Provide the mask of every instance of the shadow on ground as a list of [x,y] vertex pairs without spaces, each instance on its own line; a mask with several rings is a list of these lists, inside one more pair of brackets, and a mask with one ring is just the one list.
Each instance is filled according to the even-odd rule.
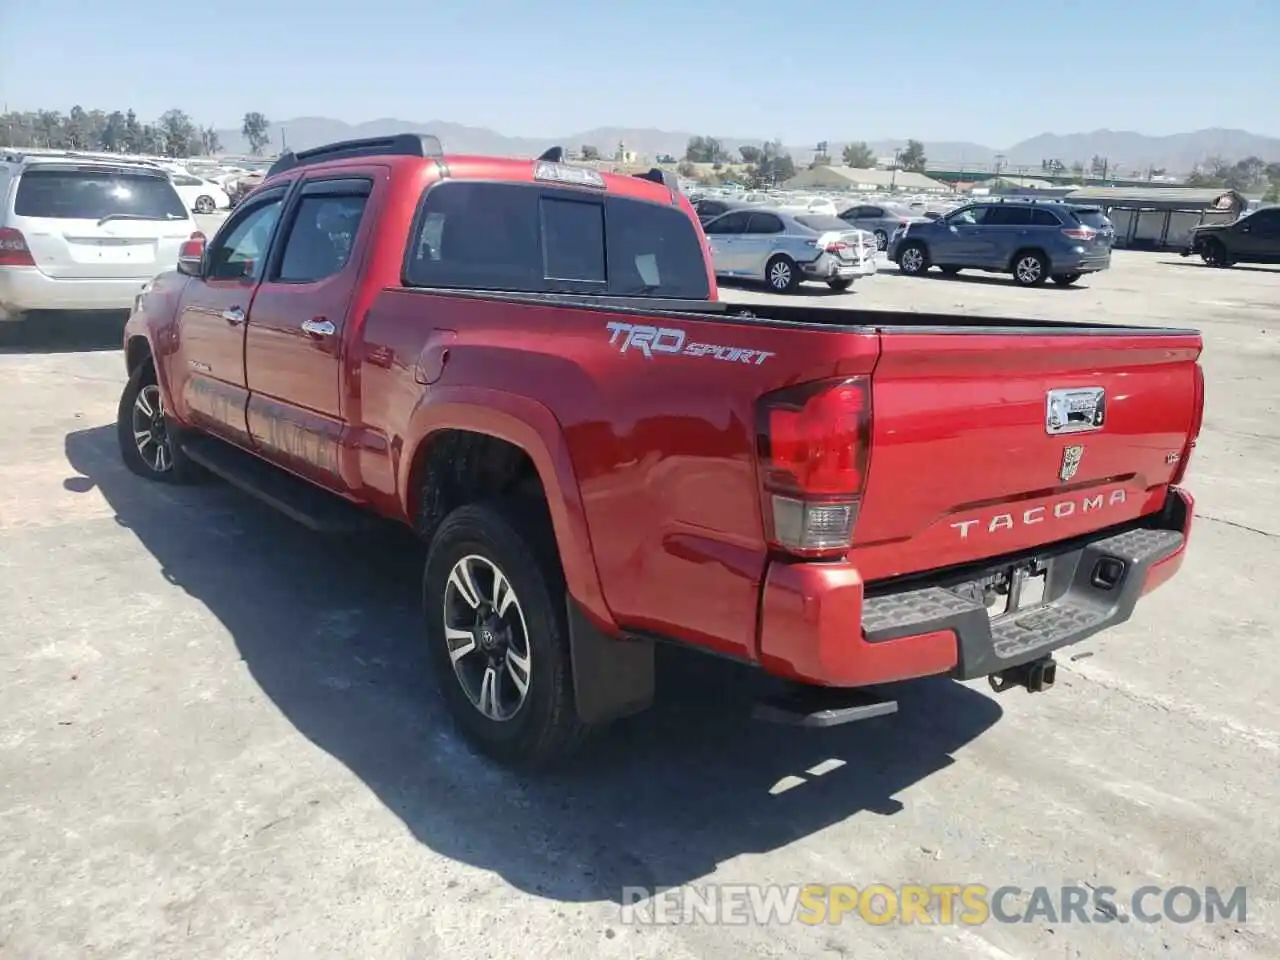
[[0,322],[0,353],[48,354],[121,349],[124,326],[128,318],[128,311],[112,311],[100,313],[61,313],[33,314],[19,322]]
[[1280,273],[1280,266],[1274,266],[1263,264],[1234,264],[1228,268],[1223,268],[1209,265],[1196,259],[1165,259],[1158,262],[1162,264],[1186,268],[1223,272],[1234,270],[1268,273]]
[[[736,855],[771,851],[859,813],[888,816],[901,809],[894,795],[953,763],[951,754],[995,723],[1002,711],[991,698],[948,680],[924,681],[898,687],[901,713],[828,731],[810,732],[753,722],[746,713],[755,672],[672,648],[660,660],[660,698],[654,710],[611,727],[571,768],[540,780],[511,774],[472,754],[456,736],[433,693],[420,641],[417,594],[423,549],[395,530],[357,543],[322,539],[216,480],[191,488],[157,488],[127,473],[120,463],[111,426],[68,434],[64,450],[75,472],[63,486],[88,495],[96,487],[174,583],[200,601],[229,630],[257,684],[303,735],[346,765],[434,852],[497,873],[522,890],[566,901],[619,900],[625,886],[659,887],[693,882]],[[771,788],[787,776],[804,778],[795,788],[771,796]],[[834,759],[845,766],[815,775],[805,772]]]
[[[915,276],[896,270],[881,271],[881,276],[892,276],[906,280],[932,280],[968,284],[1013,287],[1019,286],[1011,275],[982,272],[963,272],[955,274],[945,274],[938,270],[932,269],[922,276]],[[1074,284],[1065,287],[1047,279],[1041,286],[1046,289],[1054,289],[1062,291],[1078,291],[1088,289],[1087,282],[1078,281]]]
[[[858,282],[854,282],[845,290],[834,290],[822,282],[803,282],[786,296],[793,296],[819,298],[844,296],[857,291]],[[732,291],[748,291],[762,293],[774,293],[764,282],[753,282],[745,280],[717,277],[717,285],[722,293]]]

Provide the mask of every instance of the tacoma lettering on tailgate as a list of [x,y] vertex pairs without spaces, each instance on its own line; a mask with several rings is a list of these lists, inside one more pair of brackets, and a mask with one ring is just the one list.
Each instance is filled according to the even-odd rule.
[[992,534],[1022,526],[1049,521],[1065,520],[1079,512],[1091,512],[1126,503],[1126,493],[1124,489],[1117,489],[1110,492],[1059,501],[1051,505],[1040,505],[1017,512],[998,513],[987,518],[965,520],[949,524],[953,529],[957,529],[961,540],[967,539],[973,529]]

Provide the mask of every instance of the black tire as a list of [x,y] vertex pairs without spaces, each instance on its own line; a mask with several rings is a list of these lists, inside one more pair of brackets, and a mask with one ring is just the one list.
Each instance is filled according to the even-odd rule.
[[1046,256],[1038,250],[1024,250],[1019,252],[1012,258],[1011,267],[1015,283],[1024,287],[1033,287],[1043,285],[1050,276],[1050,265]]
[[939,266],[940,271],[944,276],[951,277],[957,276],[960,273],[961,267],[955,266]]
[[1075,273],[1057,274],[1052,277],[1053,282],[1061,286],[1069,286],[1077,282],[1083,274],[1077,272]]
[[195,212],[204,215],[213,213],[216,209],[216,205],[212,197],[206,195],[202,195],[197,198],[194,206]]
[[883,229],[878,229],[874,231],[874,235],[878,250],[882,252],[887,250],[889,239],[888,234]]
[[1201,256],[1206,265],[1219,268],[1229,268],[1232,264],[1230,256],[1224,244],[1216,238],[1210,238],[1203,243],[1201,250]]
[[802,280],[799,268],[790,257],[783,255],[777,255],[768,261],[765,272],[765,282],[773,292],[781,294],[793,293],[799,286]]
[[[148,360],[136,369],[130,377],[119,402],[117,417],[117,436],[122,458],[127,468],[135,474],[149,480],[174,484],[196,483],[203,476],[200,468],[188,458],[177,444],[163,410],[163,399],[157,383],[152,361]],[[150,439],[144,443],[138,436],[145,430]],[[140,395],[144,402],[139,404]]]
[[905,244],[898,252],[898,264],[900,272],[913,276],[920,276],[926,274],[931,264],[927,248],[917,240]]
[[[535,501],[513,501],[468,505],[451,512],[438,528],[430,546],[423,577],[424,626],[438,688],[462,734],[481,752],[509,766],[531,769],[551,765],[572,755],[590,730],[576,715],[564,581],[545,505]],[[456,670],[445,633],[446,608],[451,591],[450,576],[465,557],[478,557],[501,572],[515,593],[524,643],[507,638],[528,657],[527,690],[508,718],[495,719],[485,714],[462,683],[465,666]],[[472,655],[486,672],[497,663],[475,639]],[[493,682],[511,690],[515,668],[507,660]]]
[[841,292],[847,291],[853,284],[853,279],[847,278],[830,279],[827,282],[828,287],[834,291]]

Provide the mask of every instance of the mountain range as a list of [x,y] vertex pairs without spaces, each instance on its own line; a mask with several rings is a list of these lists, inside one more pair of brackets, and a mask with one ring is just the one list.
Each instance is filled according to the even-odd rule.
[[[1254,155],[1268,162],[1280,161],[1280,139],[1234,129],[1214,128],[1167,136],[1149,136],[1130,131],[1101,130],[1063,135],[1044,133],[1002,149],[971,142],[922,141],[932,167],[987,168],[1000,156],[1006,169],[1038,171],[1043,160],[1057,159],[1068,166],[1076,162],[1088,164],[1093,156],[1106,157],[1111,167],[1136,173],[1154,167],[1182,174],[1215,157],[1232,162]],[[493,130],[444,121],[414,122],[388,118],[353,124],[325,117],[302,117],[270,124],[271,153],[283,143],[295,150],[346,139],[412,132],[436,134],[449,152],[533,157],[555,143],[573,151],[584,145],[595,146],[604,156],[611,156],[620,142],[646,159],[666,154],[683,157],[691,132],[609,127],[544,138],[509,137]],[[248,153],[248,143],[239,129],[217,130],[224,151],[234,154]],[[905,145],[905,139],[870,142],[877,156],[890,156]],[[719,137],[721,144],[735,155],[740,146],[761,144],[760,139]],[[787,147],[797,162],[808,163],[817,145]],[[827,151],[838,159],[846,141],[830,141]]]

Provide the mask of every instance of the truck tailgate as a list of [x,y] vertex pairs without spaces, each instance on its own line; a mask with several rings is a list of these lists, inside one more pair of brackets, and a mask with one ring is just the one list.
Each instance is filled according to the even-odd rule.
[[[919,332],[882,330],[880,358],[872,379],[873,415],[871,458],[851,555],[865,580],[876,580],[977,561],[1074,537],[1136,518],[1160,507],[1193,424],[1200,336],[1192,333],[1138,333],[1121,328],[1091,332]],[[1101,412],[1095,416],[1091,403],[1101,389]]]

